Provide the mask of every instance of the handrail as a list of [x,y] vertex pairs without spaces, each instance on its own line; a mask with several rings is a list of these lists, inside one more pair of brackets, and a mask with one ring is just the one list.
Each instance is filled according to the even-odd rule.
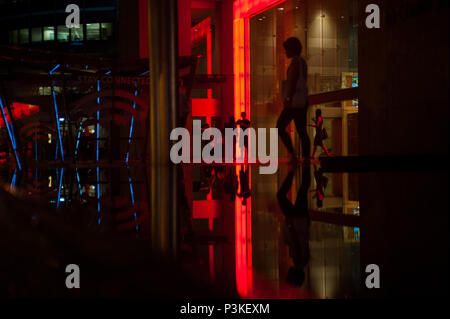
[[347,88],[323,93],[315,94],[309,96],[309,106],[313,105],[329,103],[341,101],[350,100],[358,98],[359,94],[358,86],[353,88]]

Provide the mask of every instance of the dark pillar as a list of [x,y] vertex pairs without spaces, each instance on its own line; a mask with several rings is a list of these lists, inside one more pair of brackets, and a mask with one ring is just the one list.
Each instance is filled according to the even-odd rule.
[[[449,17],[448,2],[436,0],[425,1],[417,0],[403,1],[365,0],[359,2],[359,58],[360,94],[359,117],[360,154],[373,156],[422,154],[428,156],[437,155],[448,158],[449,84],[449,49],[448,44],[449,30],[448,25]],[[448,188],[448,169],[442,167],[442,174],[427,173],[427,167],[418,166],[416,171],[401,173],[373,173],[361,174],[360,182],[361,230],[361,264],[364,278],[364,269],[367,264],[379,264],[381,272],[381,289],[364,289],[368,297],[392,296],[400,297],[443,294],[448,288]],[[365,25],[365,7],[372,2],[378,4],[381,12],[381,29],[368,29]]]
[[177,176],[175,167],[171,166],[169,155],[170,147],[169,135],[172,129],[176,127],[176,117],[178,105],[177,63],[178,51],[178,29],[177,0],[160,1],[156,0],[149,0],[149,46],[150,68],[150,131],[151,167],[150,172],[151,186],[152,241],[154,248],[167,252],[172,255],[176,255],[178,240],[177,191]]

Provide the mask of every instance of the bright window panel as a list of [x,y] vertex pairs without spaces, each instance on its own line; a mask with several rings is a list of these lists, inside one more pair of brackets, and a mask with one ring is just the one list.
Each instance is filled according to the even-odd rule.
[[84,34],[83,30],[84,30],[83,26],[81,23],[80,28],[72,28],[71,31],[71,35],[72,41],[78,42],[79,41],[83,41],[84,39]]
[[86,39],[89,40],[100,40],[100,24],[98,23],[93,23],[91,24],[86,24]]
[[68,42],[70,38],[70,31],[65,25],[61,25],[57,27],[57,40],[60,42]]
[[51,41],[55,40],[55,28],[52,26],[46,26],[48,27],[44,27],[43,38],[44,36],[44,41]]

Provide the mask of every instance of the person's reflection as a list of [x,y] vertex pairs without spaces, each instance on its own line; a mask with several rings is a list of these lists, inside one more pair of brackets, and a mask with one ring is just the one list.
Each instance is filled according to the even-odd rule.
[[292,185],[295,169],[291,168],[287,176],[277,194],[278,203],[285,217],[285,221],[283,229],[285,240],[289,247],[291,257],[294,264],[288,271],[287,281],[292,284],[301,286],[305,279],[304,267],[309,263],[309,236],[310,218],[308,212],[308,192],[311,182],[311,175],[310,166],[303,167],[301,185],[298,191],[296,200],[294,205],[286,196]]
[[327,177],[323,175],[323,170],[320,166],[318,170],[314,164],[314,175],[316,183],[315,195],[314,196],[316,199],[316,204],[319,209],[323,206],[323,202],[325,195],[325,190],[328,184],[328,179]]
[[237,196],[243,198],[242,203],[245,207],[247,204],[247,200],[251,195],[251,191],[249,181],[249,166],[247,165],[248,166],[241,167],[239,174],[240,192],[237,193]]

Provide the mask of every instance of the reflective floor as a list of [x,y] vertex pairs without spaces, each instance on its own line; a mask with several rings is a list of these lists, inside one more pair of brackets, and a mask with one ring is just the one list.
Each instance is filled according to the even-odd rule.
[[[59,295],[59,285],[51,275],[53,271],[64,277],[63,266],[67,263],[78,264],[89,273],[84,280],[90,288],[82,293],[91,296],[213,296],[231,296],[247,298],[346,298],[357,297],[361,294],[360,227],[358,184],[359,175],[355,173],[325,173],[317,160],[315,164],[281,165],[274,175],[259,175],[258,165],[189,165],[172,167],[131,165],[127,167],[101,164],[97,167],[86,165],[46,168],[32,168],[21,172],[14,170],[1,170],[2,185],[0,204],[4,243],[11,242],[6,268],[12,277],[2,276],[2,282],[6,280],[10,296],[29,296],[42,285],[47,286],[47,296]],[[33,275],[42,279],[37,283],[25,279],[19,284],[10,278],[20,277],[20,270],[28,264],[35,264]]]

